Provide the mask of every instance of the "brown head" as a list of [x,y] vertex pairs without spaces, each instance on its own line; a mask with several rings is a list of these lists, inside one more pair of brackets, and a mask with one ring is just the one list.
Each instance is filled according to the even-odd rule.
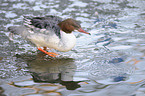
[[85,33],[90,35],[91,34],[87,32],[82,29],[78,21],[77,21],[73,19],[69,18],[70,19],[67,19],[63,21],[58,24],[62,31],[67,32],[65,33],[70,33],[75,30],[77,30],[77,31]]

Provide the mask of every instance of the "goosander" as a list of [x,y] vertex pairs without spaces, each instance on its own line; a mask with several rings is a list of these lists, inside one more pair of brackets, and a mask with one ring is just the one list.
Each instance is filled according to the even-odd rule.
[[[82,29],[78,21],[75,20],[70,18],[63,20],[59,17],[55,16],[48,15],[50,16],[38,17],[24,16],[23,26],[11,26],[7,29],[12,33],[10,34],[18,34],[22,36],[25,39],[29,41],[38,47],[37,48],[37,49],[52,57],[56,57],[58,54],[51,52],[47,52],[46,49],[47,47],[51,49],[53,49],[64,52],[70,51],[75,45],[76,41],[76,38],[72,32],[75,31],[82,32],[90,35],[91,34],[87,32]],[[45,48],[43,49],[39,48],[41,47]]]

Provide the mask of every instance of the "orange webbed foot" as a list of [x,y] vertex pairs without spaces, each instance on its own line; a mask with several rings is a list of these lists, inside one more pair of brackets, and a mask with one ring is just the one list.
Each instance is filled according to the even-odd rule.
[[48,52],[40,48],[37,48],[38,50],[52,57],[57,57],[55,56],[59,55],[53,52]]

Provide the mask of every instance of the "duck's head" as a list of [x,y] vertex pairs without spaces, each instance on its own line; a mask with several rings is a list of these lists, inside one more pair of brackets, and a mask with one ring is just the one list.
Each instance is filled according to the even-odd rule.
[[66,33],[71,33],[71,32],[76,30],[80,32],[85,33],[90,35],[91,34],[87,32],[82,29],[80,23],[77,21],[73,19],[69,18],[70,19],[67,19],[63,21],[58,24],[62,31],[64,31]]

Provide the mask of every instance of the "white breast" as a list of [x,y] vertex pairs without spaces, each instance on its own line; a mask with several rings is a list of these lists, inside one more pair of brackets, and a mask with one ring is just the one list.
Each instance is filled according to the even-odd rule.
[[76,38],[73,33],[66,33],[62,31],[61,32],[61,39],[59,43],[58,49],[56,50],[67,52],[65,51],[69,51],[75,46],[76,42]]
[[40,34],[42,33],[38,34],[34,34],[30,36],[29,37],[28,39],[32,42],[38,47],[46,47],[58,50],[58,51],[62,51],[65,52],[69,51],[75,46],[76,42],[76,38],[73,33],[66,33],[62,31],[61,32],[61,38],[60,38],[54,34],[50,36],[51,35]]

